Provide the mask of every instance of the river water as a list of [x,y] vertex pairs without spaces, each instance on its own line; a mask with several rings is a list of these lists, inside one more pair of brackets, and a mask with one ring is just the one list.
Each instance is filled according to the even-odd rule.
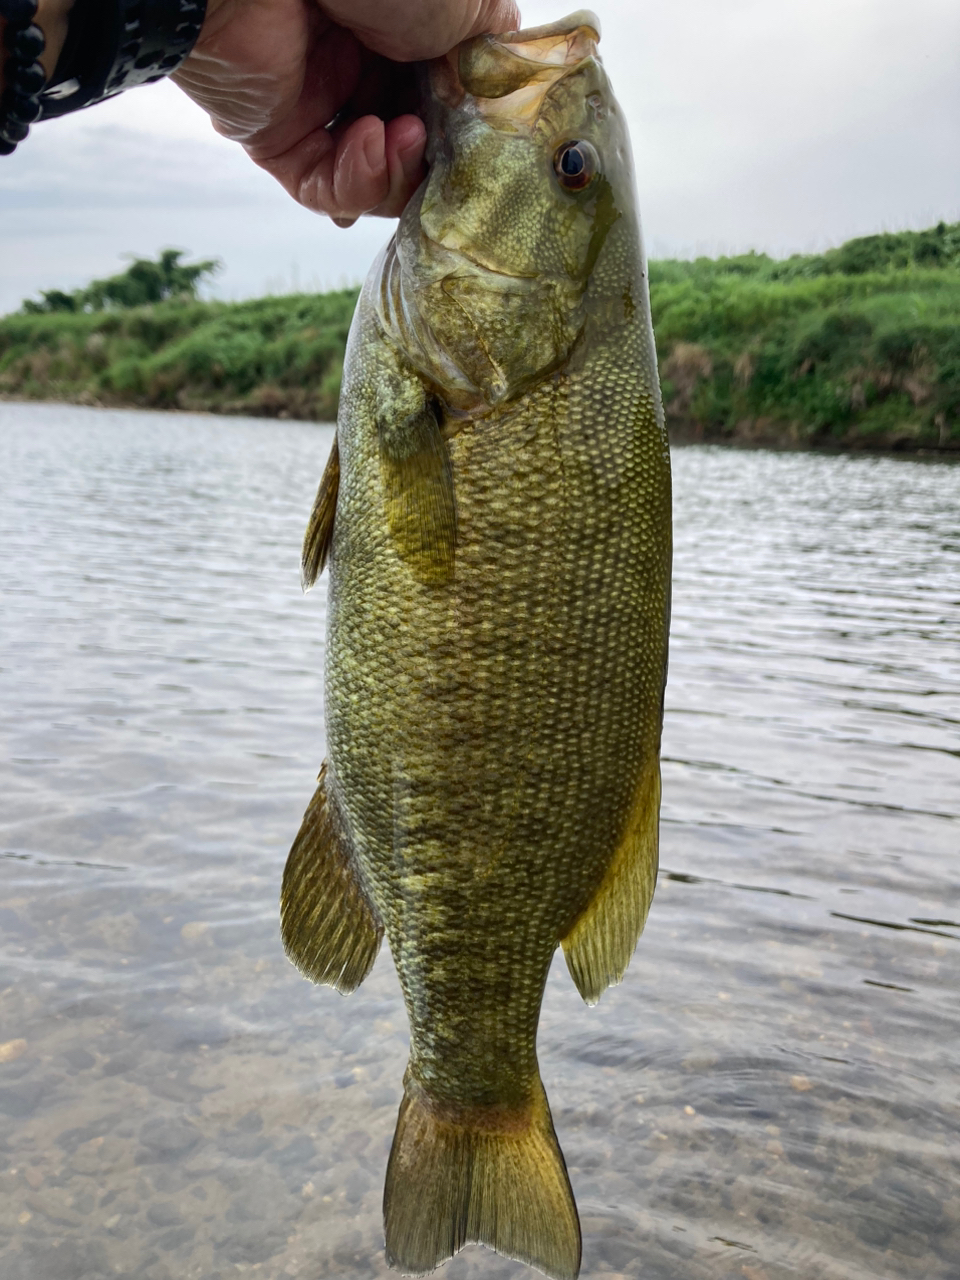
[[[299,594],[299,541],[332,432],[312,425],[0,404],[0,719],[0,1272],[5,1280],[225,1280],[229,1276],[346,1278],[386,1275],[378,1206],[406,1055],[405,1019],[388,953],[349,1000],[303,981],[280,952],[276,903],[283,862],[324,753],[321,689],[325,593]],[[960,1255],[960,468],[938,461],[688,449],[675,451],[677,548],[671,672],[666,709],[661,879],[648,926],[624,983],[592,1010],[582,1005],[560,962],[548,983],[539,1044],[543,1075],[584,1223],[584,1275],[669,1280],[956,1279]],[[445,1268],[447,1279],[524,1277],[527,1269],[472,1246]]]

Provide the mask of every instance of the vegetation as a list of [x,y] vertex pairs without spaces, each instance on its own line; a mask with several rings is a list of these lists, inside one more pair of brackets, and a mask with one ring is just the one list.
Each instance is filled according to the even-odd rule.
[[95,280],[83,289],[67,293],[59,290],[43,291],[40,301],[25,300],[22,309],[26,314],[44,314],[54,312],[68,312],[101,311],[113,308],[132,308],[161,302],[173,298],[196,299],[199,281],[219,270],[222,264],[217,260],[207,260],[192,264],[181,264],[182,251],[174,249],[162,250],[158,261],[134,258],[130,266],[123,273],[101,280]]
[[[26,304],[20,312],[0,318],[0,397],[330,420],[336,416],[344,349],[358,291],[265,298],[242,303],[207,302],[196,299],[196,283],[214,264],[181,265],[165,251],[158,264],[135,261],[125,275],[96,283],[67,297],[76,299],[75,305],[61,306],[58,301]],[[140,285],[161,291],[158,298],[145,304],[132,302]],[[162,267],[172,266],[159,280],[144,267]],[[99,306],[91,299],[107,299]]]
[[960,224],[941,224],[929,230],[862,237],[821,255],[795,256],[779,262],[759,253],[712,260],[654,262],[650,264],[651,292],[665,403],[674,430],[697,438],[889,448],[960,447]]
[[[856,239],[826,253],[777,260],[755,253],[730,258],[651,262],[650,282],[664,396],[671,431],[680,437],[778,444],[892,448],[960,448],[960,224]],[[328,419],[335,416],[346,336],[356,297],[355,289],[230,304],[198,301],[195,286],[216,264],[182,264],[176,251],[165,251],[157,264],[136,260],[125,274],[68,295],[49,295],[0,320],[0,396]]]

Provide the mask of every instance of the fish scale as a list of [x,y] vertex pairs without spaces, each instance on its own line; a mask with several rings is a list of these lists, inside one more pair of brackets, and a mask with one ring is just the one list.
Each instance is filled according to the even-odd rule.
[[[551,27],[473,42],[431,72],[433,160],[429,178],[363,288],[348,343],[335,451],[304,544],[307,582],[330,556],[326,686],[329,760],[285,874],[282,909],[287,950],[308,975],[349,991],[361,981],[386,933],[401,983],[411,1027],[411,1055],[384,1195],[388,1261],[419,1275],[475,1239],[561,1278],[577,1274],[580,1250],[576,1210],[537,1067],[536,1032],[546,975],[558,944],[585,999],[592,1001],[625,970],[649,906],[656,872],[660,732],[666,661],[670,560],[669,465],[625,129],[596,54],[596,19],[581,13]],[[551,165],[563,146],[579,148],[572,172],[600,160],[583,191],[566,192]],[[496,87],[497,58],[507,58],[508,82],[492,108],[469,91],[475,63],[486,94]],[[531,207],[507,217],[484,167],[501,172],[511,211],[521,189]],[[524,294],[514,284],[546,234],[540,277]],[[516,118],[509,113],[525,57],[542,105],[521,88]]]

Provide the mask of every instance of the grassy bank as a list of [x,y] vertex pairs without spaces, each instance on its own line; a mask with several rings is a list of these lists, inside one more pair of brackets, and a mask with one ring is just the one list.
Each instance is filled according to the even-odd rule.
[[665,402],[672,426],[696,437],[777,443],[895,448],[960,447],[960,223],[929,230],[856,239],[824,255],[798,256],[780,262],[758,254],[694,262],[664,261],[650,264],[651,288]]
[[92,312],[17,313],[0,319],[0,394],[12,398],[76,401],[82,403],[206,411],[327,420],[335,419],[345,343],[357,292],[346,290],[327,294],[272,297],[235,304],[176,298],[147,306]]
[[[960,449],[960,225],[858,239],[828,253],[775,260],[763,255],[650,263],[651,292],[665,402],[671,429],[679,437],[804,446]],[[0,318],[0,396],[320,419],[335,417],[344,346],[357,292],[346,290],[323,295],[295,295],[231,304],[172,298],[149,305],[86,310],[21,312]]]

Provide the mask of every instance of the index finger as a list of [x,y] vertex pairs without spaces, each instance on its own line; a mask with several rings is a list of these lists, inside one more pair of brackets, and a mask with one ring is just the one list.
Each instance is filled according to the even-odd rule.
[[318,0],[323,11],[341,25],[351,30],[366,47],[393,60],[405,62],[442,56],[468,37],[487,32],[499,32],[520,29],[520,15],[515,0],[409,0],[405,3],[386,3],[382,0]]

